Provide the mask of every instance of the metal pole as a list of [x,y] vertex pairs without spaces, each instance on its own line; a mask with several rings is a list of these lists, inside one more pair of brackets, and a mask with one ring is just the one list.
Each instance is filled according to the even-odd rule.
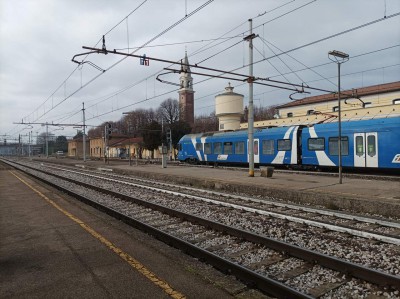
[[[172,150],[172,132],[170,128],[169,130],[170,139],[169,141],[169,145],[171,157],[171,161],[173,156],[174,157]],[[175,160],[175,158],[172,159]]]
[[251,38],[252,32],[252,19],[249,19],[250,34],[249,45],[249,81],[248,79],[249,87],[249,93],[248,116],[248,143],[249,159],[249,176],[254,178],[254,123],[253,100],[253,49],[252,36]]
[[29,132],[29,137],[28,150],[29,158],[31,158],[31,136],[32,132]]
[[341,138],[342,134],[341,133],[341,94],[340,96],[341,90],[340,70],[341,63],[339,61],[338,64],[338,131],[339,137],[338,144],[339,156],[338,154],[339,161],[338,165],[339,169],[339,184],[342,184],[342,146]]
[[86,138],[85,134],[86,136],[85,125],[85,112],[84,103],[82,103],[83,105],[83,110],[82,108],[83,114],[83,161],[86,162]]
[[48,159],[48,124],[46,121],[46,156]]
[[132,166],[131,159],[131,154],[130,147],[130,143],[128,146],[129,163],[129,165]]
[[339,180],[339,184],[342,184],[342,141],[341,118],[341,77],[340,70],[341,64],[349,60],[349,54],[347,54],[343,52],[335,50],[328,52],[328,56],[330,60],[336,63],[337,63],[338,67],[338,160]]
[[162,168],[166,168],[166,154],[164,154],[164,145],[163,141],[164,135],[164,131],[163,118],[162,121],[162,145],[161,149],[162,159]]
[[107,127],[107,123],[104,127],[104,145],[103,150],[104,160],[105,165],[106,163],[106,141]]

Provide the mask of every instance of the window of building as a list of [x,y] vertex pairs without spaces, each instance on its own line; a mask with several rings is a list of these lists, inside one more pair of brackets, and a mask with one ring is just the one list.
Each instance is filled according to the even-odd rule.
[[211,154],[212,152],[212,148],[211,143],[204,143],[204,154]]
[[226,154],[232,154],[233,152],[233,143],[231,142],[224,142],[223,153]]
[[278,151],[290,151],[291,149],[291,140],[289,139],[279,139],[278,142]]
[[240,142],[236,142],[235,145],[235,154],[244,154],[244,147],[245,143],[242,141],[238,141]]
[[202,143],[196,143],[196,151],[202,151],[203,149]]
[[332,109],[333,112],[338,112],[339,110],[339,106],[334,106]]
[[307,111],[307,115],[313,115],[315,111],[312,109]]
[[221,142],[217,142],[215,143],[214,144],[214,154],[221,154],[222,152],[222,144]]
[[224,124],[220,124],[219,128],[222,129],[224,129]]
[[[339,146],[338,145],[339,138],[337,137],[330,137],[329,140],[329,155],[336,156],[338,156],[339,152],[338,151]],[[349,146],[348,137],[346,136],[342,136],[341,141],[342,152],[341,150],[342,155],[348,155],[349,153]],[[357,145],[357,141],[356,139],[356,143]]]
[[308,150],[312,151],[325,150],[325,138],[309,138],[308,141]]
[[372,103],[370,102],[364,102],[363,108],[364,107],[365,108],[372,107]]
[[290,112],[288,113],[287,114],[288,119],[289,117],[293,117],[293,113],[292,112]]
[[273,155],[274,153],[274,140],[263,140],[262,143],[262,154],[267,155]]
[[394,99],[393,102],[394,105],[396,105],[400,104],[400,98],[396,99]]

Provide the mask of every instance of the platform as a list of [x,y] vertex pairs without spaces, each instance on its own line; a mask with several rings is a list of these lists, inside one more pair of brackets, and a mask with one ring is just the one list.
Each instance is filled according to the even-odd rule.
[[231,298],[232,294],[246,292],[245,286],[231,277],[228,277],[137,230],[98,211],[52,189],[39,184],[17,171],[0,170],[0,298],[166,298]]
[[43,159],[48,162],[69,164],[79,167],[85,167],[95,169],[101,168],[105,171],[111,171],[124,174],[133,174],[148,178],[160,179],[197,187],[203,187],[218,190],[228,190],[256,196],[260,195],[267,196],[280,200],[303,204],[319,206],[335,210],[348,210],[354,212],[368,213],[400,218],[400,177],[390,180],[377,180],[365,178],[353,178],[344,176],[341,185],[337,175],[329,175],[312,172],[305,174],[275,171],[272,178],[261,177],[258,169],[253,177],[249,177],[246,169],[240,170],[234,170],[222,168],[206,167],[178,166],[170,163],[166,168],[161,168],[161,165],[149,164],[142,164],[136,165],[134,160],[130,166],[128,160],[111,160],[107,165],[102,161],[86,161],[70,159]]

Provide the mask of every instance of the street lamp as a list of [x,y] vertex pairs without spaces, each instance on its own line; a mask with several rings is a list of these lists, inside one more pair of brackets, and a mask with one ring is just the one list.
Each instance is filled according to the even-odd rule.
[[338,155],[339,161],[338,165],[339,171],[339,184],[342,184],[342,148],[341,143],[342,139],[341,132],[341,104],[340,93],[341,89],[340,74],[340,68],[341,64],[347,62],[349,59],[349,55],[343,52],[337,51],[338,50],[333,50],[328,53],[328,56],[330,60],[336,63],[337,63],[338,67],[338,136]]

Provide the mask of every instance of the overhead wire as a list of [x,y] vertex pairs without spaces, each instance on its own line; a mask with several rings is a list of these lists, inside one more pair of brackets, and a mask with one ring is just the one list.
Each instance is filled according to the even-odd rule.
[[[66,86],[65,85],[68,80],[76,71],[80,66],[79,64],[67,77],[56,89],[46,100],[35,109],[34,108],[34,112],[33,112],[24,117],[23,118],[23,119],[27,119],[30,115],[34,114],[35,111],[37,111],[43,106],[47,103],[47,101],[55,95],[55,93],[59,91],[62,86]],[[134,9],[125,17],[119,22],[104,34],[105,35],[109,34],[111,32],[128,17],[140,8],[144,3],[148,1],[149,0],[145,0]],[[101,40],[101,39],[94,45],[96,46],[98,45]],[[34,120],[35,121],[44,115],[41,115],[41,116]],[[50,111],[54,108],[52,106],[52,108]]]
[[[271,60],[267,60],[267,61],[281,76],[289,83],[291,83],[287,77],[283,74],[280,71],[272,62]],[[253,44],[253,48],[262,56],[265,57],[257,47]]]
[[[213,1],[214,0],[210,0],[192,12],[188,15],[181,19],[177,22],[169,27],[149,41],[137,49],[145,47],[157,38],[164,34],[171,29],[182,22],[189,17]],[[55,108],[73,95],[78,91],[82,89],[91,83],[104,73],[100,73],[89,81],[83,85],[77,90],[69,96],[62,101],[57,104]],[[113,30],[120,24],[130,15],[146,2],[148,0],[144,1],[134,10],[108,31],[105,35],[109,34]],[[288,4],[294,1],[290,1],[262,14],[260,14],[256,17],[259,17],[269,12],[271,12]],[[240,24],[232,29],[218,38],[221,39],[225,35],[235,30],[247,22],[245,21]],[[112,68],[127,58],[128,57],[124,57],[106,69],[106,71]],[[313,1],[301,6],[280,16],[286,15],[307,5],[317,0],[313,0]],[[204,46],[197,51],[193,55],[200,53],[200,50],[204,48]],[[136,50],[130,53],[132,54],[138,50]],[[102,40],[100,39],[97,44]],[[208,58],[203,61],[210,59]],[[280,17],[273,19],[274,20]],[[110,97],[106,98],[109,99]],[[209,48],[205,49],[206,50]],[[44,115],[40,116],[41,117]]]
[[[393,17],[399,16],[400,12],[390,15],[385,18],[380,18],[364,24],[336,33],[320,39],[302,45],[283,52],[273,56],[268,57],[264,59],[254,62],[253,61],[253,65],[261,62],[267,59],[270,59],[275,57],[278,56],[284,55],[291,52],[296,51],[303,48],[319,43],[344,34],[360,29],[377,23],[383,21],[387,20]],[[248,66],[250,65],[245,65]]]
[[[396,44],[398,45],[395,45],[379,49],[363,53],[351,56],[351,60],[352,59],[358,58],[363,56],[372,54],[377,53],[382,51],[391,49],[396,47],[400,47],[400,44]],[[304,64],[305,68],[296,70],[292,72],[289,72],[283,74],[285,75],[290,74],[294,72],[299,72],[307,70],[309,70],[313,71],[313,69],[327,65],[334,63],[334,62],[329,61],[329,62],[324,63],[309,67],[308,67],[305,65]],[[280,76],[281,75],[277,75],[273,76],[269,76],[269,78],[275,78]],[[296,59],[294,57],[290,56],[291,57],[294,59]],[[301,64],[302,64],[299,60],[298,62]],[[336,86],[336,85],[334,82],[333,84]],[[322,78],[324,78],[323,75]]]
[[[169,31],[187,19],[192,16],[205,7],[214,1],[215,0],[208,0],[208,1],[204,3],[200,6],[188,14],[187,15],[168,27],[145,43],[142,45],[145,46],[149,44]],[[91,78],[88,82],[87,82],[67,96],[53,107],[53,108],[44,113],[38,118],[36,119],[39,119],[58,106],[70,98],[78,92],[90,84],[102,75],[105,73],[103,72]],[[128,57],[124,57],[105,69],[105,71],[107,71],[111,69],[126,59]],[[134,53],[138,50],[135,50],[130,53],[132,54]],[[115,25],[114,28],[113,28],[106,33],[108,33],[113,29],[115,28]]]
[[[286,54],[286,55],[302,65],[306,67],[306,69],[307,69],[313,72],[319,76],[325,79],[329,82],[335,86],[337,85],[319,73],[314,70],[310,68],[306,65],[300,61],[289,54]],[[268,41],[263,38],[261,38],[261,41],[265,44],[266,44],[269,49],[276,55],[276,54],[268,44],[270,44],[274,47],[278,49],[279,51],[283,52],[282,50],[272,43]],[[293,72],[293,70],[292,69],[288,67],[291,72],[291,73],[295,74],[302,82],[305,81],[301,79],[297,74],[297,72]],[[280,58],[280,56],[276,56],[279,58]],[[284,74],[279,74],[282,75]]]
[[[299,49],[328,39],[343,34],[350,32],[354,30],[362,28],[366,26],[371,25],[375,23],[383,20],[383,19],[379,19],[374,21],[373,21],[344,31],[327,37],[310,43],[303,45],[299,47],[294,48],[285,52],[278,54],[278,56],[281,55],[286,54],[288,53]],[[384,19],[386,19],[399,15],[399,13],[398,13],[387,16]],[[272,56],[264,59],[260,61],[259,62],[264,61],[266,59],[270,59],[276,56]],[[308,3],[311,3],[315,1],[312,1]],[[253,63],[255,64],[258,63],[258,62]]]

